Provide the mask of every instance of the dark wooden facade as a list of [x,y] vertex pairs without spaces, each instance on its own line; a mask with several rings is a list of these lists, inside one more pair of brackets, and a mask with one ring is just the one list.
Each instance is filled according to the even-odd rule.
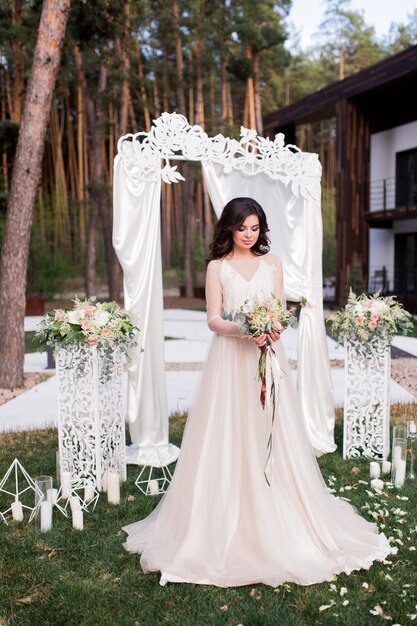
[[[295,131],[297,125],[335,117],[337,133],[336,227],[337,245],[336,295],[337,301],[344,292],[346,279],[349,275],[353,256],[356,251],[362,262],[364,276],[368,278],[368,232],[370,223],[374,228],[379,218],[369,212],[370,154],[370,135],[403,124],[417,120],[417,100],[414,96],[417,83],[417,45],[404,51],[343,80],[333,84],[269,115],[264,117],[264,133],[271,138],[280,131],[286,134],[286,143],[295,143]],[[397,219],[394,214],[390,219]],[[381,221],[380,226],[386,228]]]

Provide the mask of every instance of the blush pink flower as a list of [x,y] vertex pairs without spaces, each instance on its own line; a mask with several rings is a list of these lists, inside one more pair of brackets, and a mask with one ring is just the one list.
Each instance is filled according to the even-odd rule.
[[85,319],[84,318],[81,322],[81,326],[82,330],[87,331],[89,330],[91,326],[91,322],[89,320]]
[[377,326],[377,322],[373,320],[371,320],[368,324],[368,328],[371,329],[375,329]]
[[109,336],[111,333],[110,329],[109,329],[105,327],[104,327],[101,332],[102,335],[105,336]]
[[364,319],[358,316],[356,317],[355,318],[355,324],[358,326],[362,324],[363,320]]
[[379,319],[379,315],[377,313],[373,313],[371,316],[371,321],[377,322]]
[[65,315],[63,310],[59,309],[58,309],[55,311],[54,320],[58,321],[62,321],[63,320]]
[[98,342],[98,338],[94,336],[92,336],[87,338],[87,343],[91,346],[93,346],[97,344]]
[[372,301],[368,299],[366,302],[366,307],[369,308],[372,306]]

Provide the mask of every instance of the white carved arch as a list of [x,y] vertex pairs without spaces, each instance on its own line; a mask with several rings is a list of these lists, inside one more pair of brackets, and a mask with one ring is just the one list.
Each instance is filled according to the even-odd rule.
[[176,113],[164,113],[153,122],[151,131],[125,135],[118,140],[118,153],[115,159],[113,244],[124,271],[125,306],[141,329],[140,342],[132,356],[129,372],[128,415],[132,440],[136,446],[130,462],[139,462],[149,456],[149,447],[157,447],[159,456],[166,462],[174,461],[179,451],[168,442],[168,412],[166,396],[163,332],[163,309],[160,229],[160,205],[161,183],[175,183],[185,179],[170,161],[179,160],[202,162],[205,179],[215,212],[219,216],[226,201],[237,195],[253,196],[265,207],[270,204],[267,214],[270,225],[275,219],[275,231],[271,227],[272,251],[282,256],[280,251],[291,243],[284,265],[287,298],[294,300],[304,298],[315,305],[302,309],[298,343],[298,388],[308,436],[315,450],[320,453],[333,451],[334,410],[329,365],[322,313],[321,247],[322,243],[320,196],[321,165],[316,154],[305,153],[294,145],[285,145],[283,134],[277,134],[274,140],[258,136],[255,130],[241,128],[239,141],[220,135],[211,138],[200,126],[191,126],[185,117]]
[[[209,161],[221,164],[225,173],[238,170],[249,176],[265,173],[272,179],[281,181],[286,185],[291,185],[292,194],[301,197],[320,198],[321,165],[316,154],[302,152],[297,146],[290,144],[285,145],[285,136],[281,133],[277,134],[274,140],[258,136],[256,130],[240,127],[240,141],[219,134],[212,138],[198,125],[191,126],[183,115],[175,113],[164,113],[154,121],[151,131],[125,135],[118,140],[118,153],[124,164],[125,169],[132,183],[140,190],[146,181],[157,181],[160,177],[164,183],[174,183],[184,179],[175,166],[171,166],[169,162],[176,159],[198,161]],[[165,161],[165,167],[161,165]]]

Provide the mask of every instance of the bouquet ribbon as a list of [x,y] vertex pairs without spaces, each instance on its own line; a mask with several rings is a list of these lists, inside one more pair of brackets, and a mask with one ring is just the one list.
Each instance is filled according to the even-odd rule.
[[269,487],[271,484],[271,473],[273,458],[273,432],[278,394],[281,377],[281,372],[275,352],[271,345],[267,345],[260,348],[261,353],[258,366],[258,376],[261,382],[260,401],[263,409],[267,411],[270,416],[270,432],[268,438],[266,459],[264,469],[264,476]]

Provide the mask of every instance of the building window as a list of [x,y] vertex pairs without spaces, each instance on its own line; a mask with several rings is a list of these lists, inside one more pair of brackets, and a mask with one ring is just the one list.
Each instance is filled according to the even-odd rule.
[[399,234],[395,236],[395,293],[400,295],[417,294],[417,233],[409,233],[407,234]]
[[417,148],[414,149],[396,153],[396,207],[408,207],[417,206]]

